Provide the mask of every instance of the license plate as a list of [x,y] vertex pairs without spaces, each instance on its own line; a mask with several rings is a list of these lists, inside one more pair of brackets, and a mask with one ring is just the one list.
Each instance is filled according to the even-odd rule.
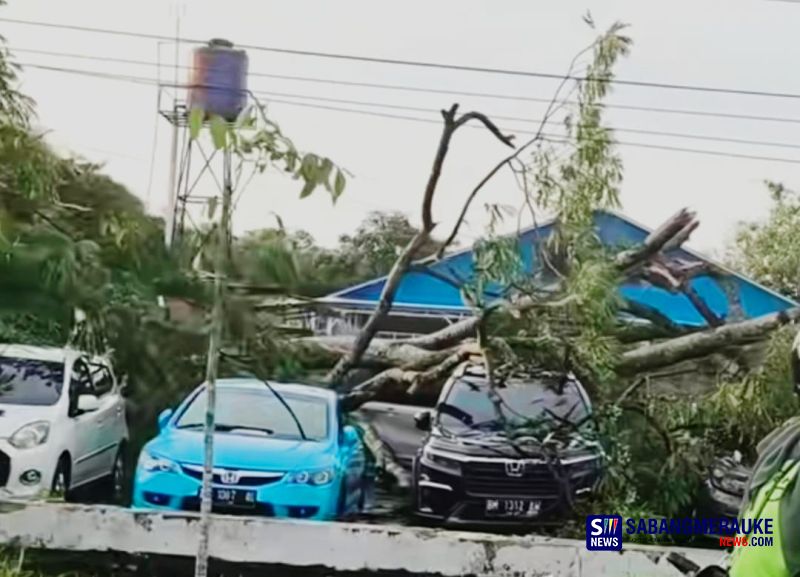
[[256,504],[256,492],[248,490],[214,488],[212,492],[212,498],[213,504],[226,507],[254,508]]
[[538,516],[541,508],[541,501],[536,500],[518,499],[486,499],[485,510],[487,516],[510,517],[532,518]]

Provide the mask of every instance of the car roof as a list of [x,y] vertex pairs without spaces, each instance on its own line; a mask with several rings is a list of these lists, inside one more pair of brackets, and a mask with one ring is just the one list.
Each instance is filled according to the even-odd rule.
[[82,355],[80,351],[68,348],[51,347],[43,346],[35,346],[23,344],[0,344],[0,356],[20,358],[50,362],[56,362],[63,363],[69,360],[72,360]]
[[[285,383],[270,380],[269,383],[278,393],[287,393],[321,398],[327,400],[334,400],[337,396],[335,391],[317,386],[298,383]],[[217,385],[222,388],[259,389],[263,389],[265,386],[264,381],[254,378],[239,377],[241,378],[226,378],[217,380]]]

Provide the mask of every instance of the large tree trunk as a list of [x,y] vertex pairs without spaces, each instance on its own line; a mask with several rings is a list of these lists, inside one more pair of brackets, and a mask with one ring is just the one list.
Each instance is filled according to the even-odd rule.
[[623,354],[618,370],[629,374],[673,364],[682,361],[701,357],[725,347],[745,344],[765,338],[769,333],[783,325],[800,320],[800,307],[758,318],[722,326],[634,349]]
[[[399,387],[412,396],[423,387],[443,382],[446,372],[471,355],[479,355],[476,344],[468,339],[477,324],[477,318],[471,318],[433,334],[403,341],[373,340],[364,353],[361,366],[379,370],[376,375],[354,388],[347,396],[346,404],[351,410],[366,401],[378,398],[385,392]],[[783,325],[800,320],[800,307],[758,318],[699,331],[632,349],[622,354],[618,367],[619,373],[630,374],[658,369],[688,360],[701,358],[715,352],[765,339],[769,333]],[[302,339],[301,346],[317,355],[328,355],[333,358],[347,351],[354,343],[354,337],[313,337]],[[460,342],[459,346],[449,346],[454,342]],[[438,346],[446,346],[439,350],[431,350]],[[454,333],[459,335],[459,340],[453,337]]]

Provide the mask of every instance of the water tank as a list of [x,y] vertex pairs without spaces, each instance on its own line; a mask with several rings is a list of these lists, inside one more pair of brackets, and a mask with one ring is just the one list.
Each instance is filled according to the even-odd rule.
[[192,79],[190,83],[189,108],[203,108],[208,116],[217,114],[230,121],[235,120],[247,103],[247,81],[248,59],[246,51],[234,49],[233,44],[227,40],[213,39],[205,46],[195,49],[193,55]]

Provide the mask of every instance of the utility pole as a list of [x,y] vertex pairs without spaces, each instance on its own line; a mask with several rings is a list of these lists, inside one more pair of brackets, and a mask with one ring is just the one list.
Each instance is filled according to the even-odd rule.
[[[165,222],[165,244],[169,249],[174,241],[177,198],[176,197],[178,193],[176,184],[177,178],[177,167],[178,145],[179,128],[177,122],[174,122],[172,132],[172,142],[171,144],[169,182],[168,191],[169,193],[167,210]],[[174,104],[173,111],[177,118],[177,106]]]
[[[178,110],[177,97],[173,97],[173,118],[177,119],[173,123],[172,137],[170,159],[170,166],[168,192],[168,204],[165,222],[165,244],[167,248],[171,248],[175,234],[175,220],[178,190],[177,189],[177,171],[179,128],[177,120]],[[174,6],[176,11],[175,45],[174,58],[174,71],[173,86],[176,91],[178,87],[178,73],[180,53],[180,24],[183,7],[176,2]]]
[[217,233],[217,240],[214,252],[214,296],[207,362],[206,377],[207,405],[205,418],[204,461],[201,494],[200,525],[200,536],[195,568],[195,577],[207,577],[212,503],[213,453],[213,443],[215,428],[216,384],[223,331],[225,306],[225,299],[230,247],[231,202],[233,190],[231,163],[232,159],[230,144],[223,147],[223,174],[222,207]]

